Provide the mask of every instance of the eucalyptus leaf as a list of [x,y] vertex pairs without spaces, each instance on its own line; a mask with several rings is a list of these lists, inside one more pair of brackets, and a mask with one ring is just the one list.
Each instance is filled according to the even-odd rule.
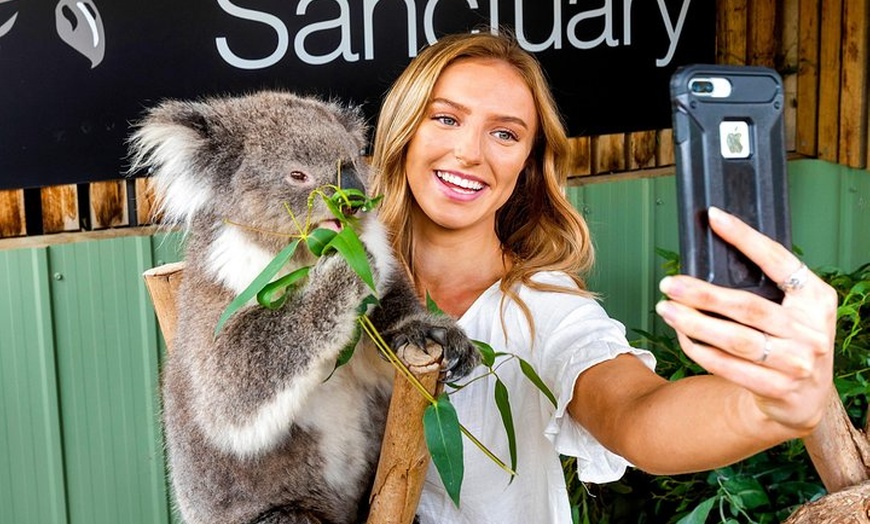
[[[515,430],[510,406],[508,390],[501,380],[497,378],[495,383],[494,394],[496,404],[501,416],[502,422],[508,439],[509,451],[511,463],[511,469],[516,472],[517,466],[517,450]],[[512,475],[511,482],[514,478]]]
[[557,402],[555,396],[538,375],[532,366],[528,362],[521,358],[517,357],[519,360],[521,369],[525,376],[548,398],[555,408],[557,406]]
[[219,319],[214,331],[216,337],[227,320],[241,308],[245,306],[265,285],[269,283],[293,255],[299,243],[299,239],[296,239],[278,253],[275,257],[252,282],[248,287],[244,290],[227,306]]
[[496,356],[494,349],[488,344],[482,341],[476,340],[471,340],[476,346],[480,354],[482,363],[487,367],[491,369],[495,362]]
[[444,313],[433,299],[427,289],[426,294],[426,303],[427,311],[436,314],[446,316],[446,313]]
[[306,237],[306,243],[308,248],[315,256],[319,257],[325,254],[324,250],[331,240],[335,237],[337,233],[336,231],[324,228],[317,228]]
[[337,233],[324,249],[334,248],[348,263],[351,267],[369,287],[372,291],[376,291],[371,268],[366,251],[362,243],[353,228],[346,227]]
[[464,473],[463,452],[463,444],[458,416],[447,395],[442,393],[437,399],[435,403],[429,405],[424,411],[423,420],[424,433],[428,449],[433,462],[447,492],[454,504],[459,508],[461,486]]
[[304,266],[280,278],[265,285],[257,294],[257,302],[262,306],[268,309],[275,310],[280,308],[284,303],[289,295],[289,288],[295,287],[295,284],[307,276],[310,270],[310,266]]

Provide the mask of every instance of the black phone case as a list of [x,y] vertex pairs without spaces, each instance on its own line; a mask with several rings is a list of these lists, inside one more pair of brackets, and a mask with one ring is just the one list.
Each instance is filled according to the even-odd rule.
[[[677,198],[682,272],[718,285],[747,290],[777,302],[782,301],[783,293],[753,262],[716,236],[707,225],[707,209],[711,206],[718,207],[738,216],[759,231],[791,248],[783,115],[784,96],[780,76],[773,69],[750,66],[693,65],[680,68],[672,76],[670,86],[675,147]],[[731,94],[724,98],[711,98],[690,89],[690,80],[712,78],[725,78],[731,83]],[[749,155],[744,158],[725,158],[726,143],[728,154],[741,150],[738,122],[745,122],[748,135]],[[720,126],[736,130],[727,134],[725,143],[721,143]]]

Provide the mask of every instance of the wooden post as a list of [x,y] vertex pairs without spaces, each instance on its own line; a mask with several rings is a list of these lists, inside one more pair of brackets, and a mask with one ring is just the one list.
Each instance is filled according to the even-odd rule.
[[[397,372],[395,379],[377,473],[370,497],[370,509],[367,524],[412,524],[421,495],[430,457],[425,441],[422,423],[423,413],[429,403],[401,373]],[[427,390],[435,397],[438,386],[439,369],[415,375]],[[440,357],[437,364],[440,369]]]
[[182,281],[184,262],[177,262],[162,265],[144,272],[143,277],[152,299],[159,324],[168,348],[170,347],[175,336],[177,321],[177,312],[176,295]]
[[870,442],[865,434],[853,426],[833,385],[827,408],[822,420],[813,433],[804,438],[804,444],[816,470],[829,493],[833,493],[854,485],[870,480]]

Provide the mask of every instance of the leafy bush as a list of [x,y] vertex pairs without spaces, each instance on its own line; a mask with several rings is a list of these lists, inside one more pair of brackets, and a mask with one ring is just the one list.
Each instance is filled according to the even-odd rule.
[[[620,481],[602,485],[584,485],[577,480],[574,459],[565,457],[563,461],[576,523],[615,524],[619,523],[692,524],[776,523],[786,519],[798,506],[823,496],[826,492],[800,440],[793,440],[757,454],[734,465],[709,472],[675,476],[653,476],[631,469]],[[838,291],[839,301],[834,371],[835,384],[852,422],[857,427],[865,428],[870,394],[870,262],[849,273],[833,268],[819,268],[816,273]],[[658,372],[672,380],[702,372],[701,368],[682,353],[672,331],[658,334],[636,331],[640,337],[636,344],[653,352],[658,360]],[[657,250],[667,261],[664,266],[668,272],[676,272],[679,265],[678,254]]]

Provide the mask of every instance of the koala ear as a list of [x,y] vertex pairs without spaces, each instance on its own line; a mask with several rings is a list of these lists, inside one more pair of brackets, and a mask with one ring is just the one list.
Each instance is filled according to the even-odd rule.
[[182,223],[189,225],[193,217],[213,196],[212,177],[203,176],[203,156],[210,148],[210,144],[217,122],[213,110],[207,103],[197,102],[167,101],[148,111],[129,140],[129,151],[131,160],[130,173],[145,170],[152,176],[156,199],[156,213],[162,215],[164,222],[171,225]]
[[358,147],[362,151],[366,146],[368,127],[361,107],[357,106],[337,105],[337,110],[335,114],[340,124],[356,139]]

